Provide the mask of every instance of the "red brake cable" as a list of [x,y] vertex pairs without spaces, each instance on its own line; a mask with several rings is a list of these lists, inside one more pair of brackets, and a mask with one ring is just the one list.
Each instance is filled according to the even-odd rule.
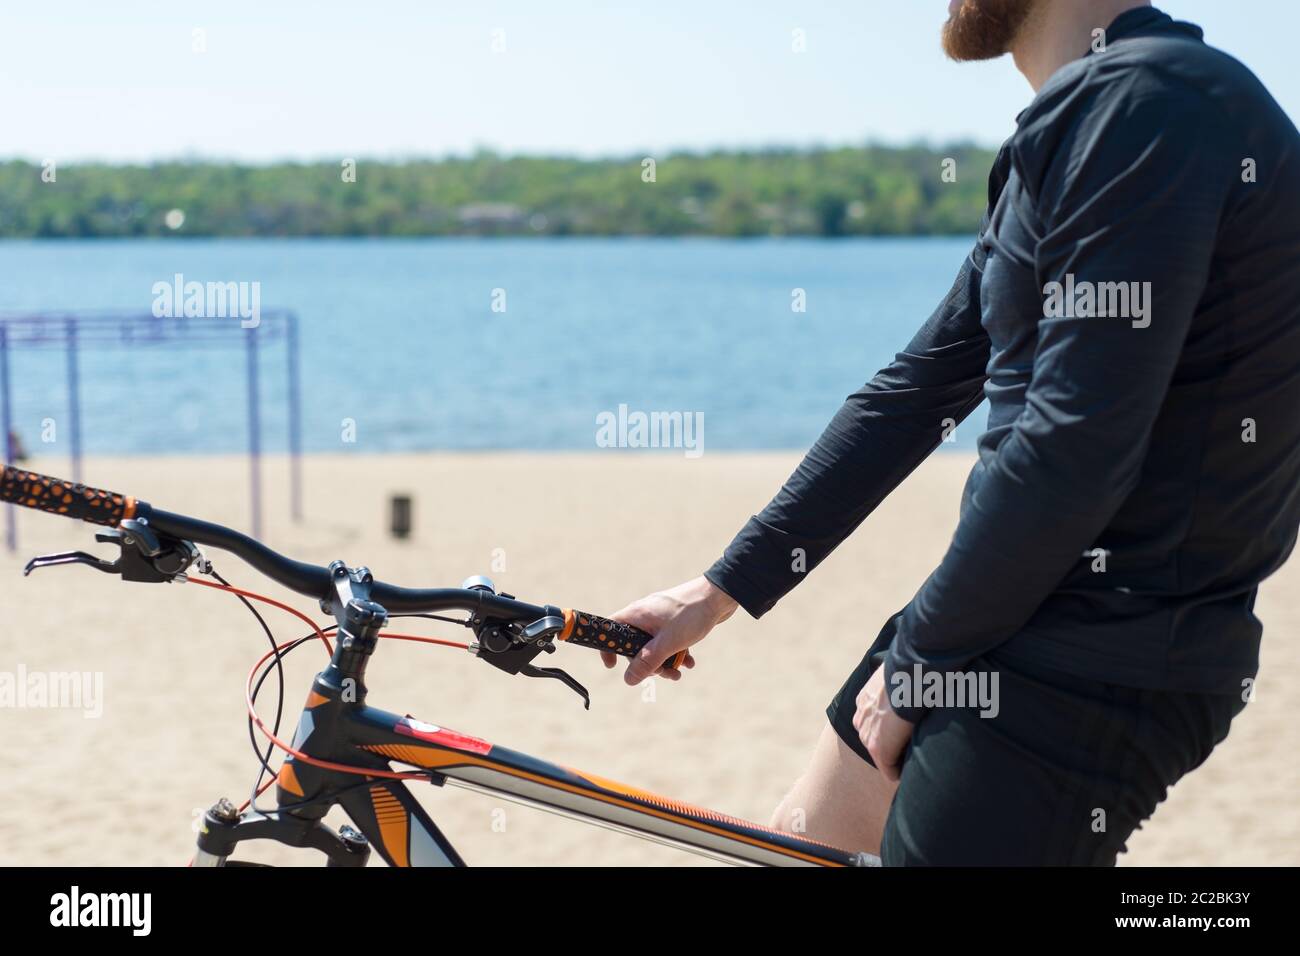
[[[321,760],[307,755],[285,743],[270,730],[256,712],[252,697],[255,678],[261,667],[270,659],[295,644],[295,640],[277,646],[259,659],[250,671],[246,688],[246,703],[249,716],[260,731],[275,747],[304,763],[326,769],[368,777],[388,779],[428,779],[428,773],[415,771],[403,772],[361,767]],[[321,627],[305,614],[290,606],[271,598],[247,590],[191,578],[186,581],[220,591],[224,591],[273,606],[293,615],[308,624],[325,645],[328,654],[332,656],[333,650]],[[379,638],[401,640],[468,650],[468,643],[413,635],[380,632]],[[258,792],[258,796],[278,778],[272,776]],[[249,805],[247,801],[240,808],[240,812]]]

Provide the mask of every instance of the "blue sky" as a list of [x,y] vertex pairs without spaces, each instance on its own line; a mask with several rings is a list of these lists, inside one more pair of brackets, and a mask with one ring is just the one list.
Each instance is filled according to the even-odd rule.
[[[951,64],[942,57],[937,40],[948,0],[750,0],[656,0],[491,2],[283,0],[200,2],[66,1],[55,5],[6,3],[0,15],[0,156],[71,161],[80,159],[137,160],[183,156],[262,161],[287,158],[438,156],[488,147],[507,153],[598,155],[660,154],[672,148],[970,140],[994,145],[1007,135],[1031,91],[1007,58],[990,64]],[[1205,26],[1208,40],[1250,64],[1293,117],[1300,116],[1300,70],[1296,67],[1300,6],[1295,0],[1166,0],[1161,9]],[[804,30],[806,53],[792,53],[792,30]],[[493,52],[494,30],[504,30],[504,52]],[[194,52],[195,30],[202,30],[207,52]]]

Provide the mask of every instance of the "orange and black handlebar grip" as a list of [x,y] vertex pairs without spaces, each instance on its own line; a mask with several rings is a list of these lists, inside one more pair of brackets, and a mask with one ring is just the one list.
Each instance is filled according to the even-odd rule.
[[[652,638],[651,634],[633,626],[582,611],[564,610],[565,627],[559,636],[559,640],[628,657],[636,656]],[[664,667],[680,669],[687,651],[681,651],[664,663]]]
[[11,503],[102,525],[115,525],[135,515],[136,501],[130,497],[19,469],[5,465],[0,483],[0,501]]

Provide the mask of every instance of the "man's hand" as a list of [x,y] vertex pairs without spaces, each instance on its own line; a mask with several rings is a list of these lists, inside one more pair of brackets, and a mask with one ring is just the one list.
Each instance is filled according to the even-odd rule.
[[852,724],[877,767],[887,781],[896,782],[900,779],[903,754],[913,734],[914,724],[896,715],[890,707],[885,680],[885,668],[883,664],[875,670],[856,699],[857,709]]
[[[610,617],[615,620],[640,628],[654,637],[628,665],[624,677],[626,684],[635,685],[658,672],[671,681],[680,679],[682,672],[669,668],[661,670],[662,665],[680,651],[686,650],[701,640],[718,624],[730,617],[739,605],[702,576],[670,589],[654,593],[634,602]],[[607,668],[616,666],[617,656],[602,651],[602,657]],[[694,658],[688,653],[682,665],[689,668],[694,666]]]

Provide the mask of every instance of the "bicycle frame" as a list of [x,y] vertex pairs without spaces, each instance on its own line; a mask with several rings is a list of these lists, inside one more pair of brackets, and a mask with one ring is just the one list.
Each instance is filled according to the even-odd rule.
[[[329,668],[318,674],[301,715],[292,748],[313,760],[386,771],[391,761],[430,772],[432,780],[498,796],[730,862],[760,865],[801,865],[822,866],[879,865],[875,857],[847,852],[551,763],[476,738],[346,699],[339,665],[341,646]],[[287,756],[277,778],[278,813],[222,820],[210,811],[199,839],[200,854],[195,865],[221,865],[240,840],[267,837],[298,846],[312,846],[329,854],[332,865],[363,864],[366,855],[359,845],[346,847],[319,822],[331,806],[338,803],[386,862],[394,866],[461,866],[465,863],[401,779],[369,777],[317,765]]]

